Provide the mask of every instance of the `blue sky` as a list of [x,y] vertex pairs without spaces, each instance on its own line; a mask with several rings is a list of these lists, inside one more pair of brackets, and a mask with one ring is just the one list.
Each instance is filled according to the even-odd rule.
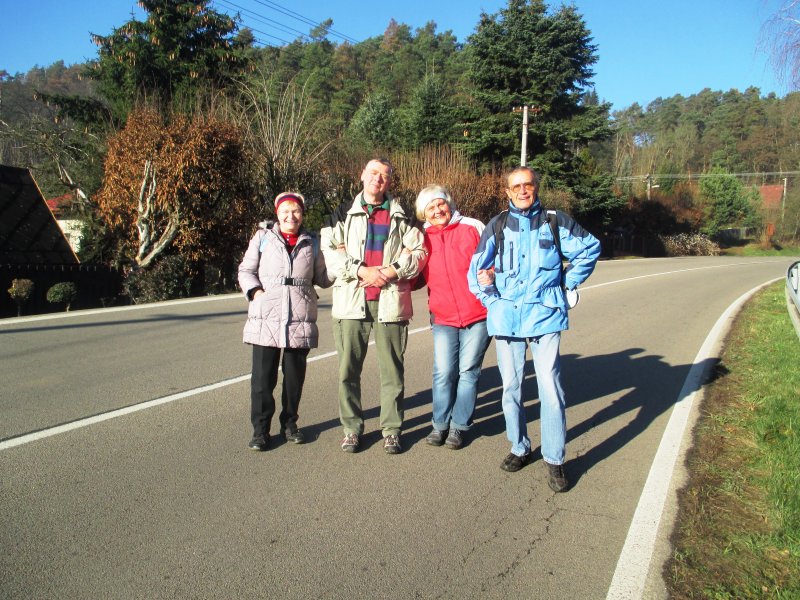
[[[658,97],[695,94],[707,86],[714,90],[743,89],[752,86],[783,96],[789,90],[781,84],[770,65],[767,52],[759,49],[761,26],[783,0],[576,0],[574,4],[583,16],[598,48],[599,61],[595,66],[594,85],[600,97],[620,109],[636,102],[644,106]],[[269,34],[291,41],[297,34],[278,30],[269,20],[306,33],[311,26],[292,17],[291,12],[316,22],[332,17],[334,30],[359,41],[382,33],[391,18],[415,28],[433,19],[439,31],[452,30],[460,42],[473,32],[482,11],[493,13],[507,4],[505,0],[406,0],[381,4],[363,0],[291,0],[214,0],[216,10],[233,13],[240,7],[245,24],[264,33],[255,33],[258,39],[279,45]],[[12,73],[24,72],[35,65],[46,66],[60,59],[69,65],[96,57],[96,47],[90,42],[89,32],[105,35],[131,18],[132,11],[139,19],[144,14],[132,0],[0,0],[3,25],[0,37],[0,68]]]

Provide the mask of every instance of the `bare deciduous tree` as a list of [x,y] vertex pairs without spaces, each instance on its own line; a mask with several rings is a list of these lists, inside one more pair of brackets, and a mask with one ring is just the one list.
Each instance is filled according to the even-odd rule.
[[136,224],[139,239],[138,250],[135,260],[140,267],[147,267],[170,245],[179,232],[181,219],[179,205],[175,204],[165,207],[165,221],[159,234],[157,227],[157,219],[156,213],[160,211],[156,206],[156,199],[157,181],[155,168],[149,159],[145,164],[138,200]]
[[800,89],[800,0],[785,0],[781,6],[767,21],[762,28],[761,37],[761,46],[766,48],[770,52],[772,59],[772,63],[779,77],[794,89]]
[[321,131],[322,123],[312,121],[309,109],[309,98],[306,94],[306,87],[294,81],[284,84],[277,84],[264,75],[260,74],[246,82],[240,82],[239,97],[229,108],[228,118],[237,123],[245,132],[249,152],[253,159],[259,180],[263,183],[265,196],[273,196],[288,189],[301,189],[308,192],[320,183],[313,180],[322,162],[321,158],[335,138]]

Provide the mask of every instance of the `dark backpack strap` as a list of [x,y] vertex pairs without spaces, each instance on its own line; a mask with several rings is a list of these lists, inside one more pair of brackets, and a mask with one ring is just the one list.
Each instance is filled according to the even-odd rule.
[[495,239],[496,253],[499,257],[498,266],[495,271],[498,272],[502,272],[504,245],[504,230],[507,223],[509,210],[503,210],[493,222],[493,231]]
[[546,210],[546,220],[549,225],[557,251],[562,262],[560,277],[562,287],[564,287],[565,277],[565,270],[563,264],[565,259],[561,249],[561,245],[558,221],[558,214],[556,210]]
[[556,210],[546,210],[546,222],[549,224],[555,245],[562,260],[565,260],[561,249],[560,233],[559,235],[557,212]]

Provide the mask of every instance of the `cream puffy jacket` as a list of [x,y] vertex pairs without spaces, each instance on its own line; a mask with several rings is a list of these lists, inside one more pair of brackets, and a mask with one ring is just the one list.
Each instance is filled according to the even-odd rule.
[[[366,315],[366,303],[364,290],[358,286],[357,272],[364,259],[364,255],[368,216],[361,205],[363,191],[356,198],[347,211],[336,211],[331,220],[321,231],[321,246],[331,279],[335,279],[332,297],[332,318],[337,319],[363,319]],[[379,322],[396,322],[410,320],[413,315],[411,292],[413,280],[421,271],[428,259],[422,232],[411,224],[399,202],[390,198],[390,231],[384,247],[383,266],[394,266],[399,279],[386,285],[380,292],[378,315]],[[340,244],[344,244],[344,251],[337,249]]]
[[330,286],[322,253],[313,249],[316,242],[306,231],[302,232],[295,247],[290,255],[276,223],[273,229],[259,229],[251,240],[238,270],[239,285],[246,296],[255,288],[261,288],[266,292],[249,302],[248,318],[244,328],[243,341],[250,344],[283,348],[313,348],[318,346],[317,307],[318,298],[314,284],[324,288]]

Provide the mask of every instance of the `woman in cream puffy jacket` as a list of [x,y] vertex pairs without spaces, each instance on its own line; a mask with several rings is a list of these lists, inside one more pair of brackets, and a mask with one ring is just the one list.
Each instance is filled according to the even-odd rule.
[[283,375],[282,408],[279,418],[281,435],[293,443],[301,443],[305,440],[297,425],[299,404],[305,377],[308,352],[318,344],[317,311],[317,295],[313,285],[328,287],[332,284],[328,278],[324,259],[316,240],[302,228],[306,200],[299,193],[287,192],[276,196],[275,203],[277,221],[271,229],[259,229],[251,240],[238,271],[239,285],[249,301],[248,318],[244,328],[243,341],[253,346],[253,363],[251,381],[251,417],[253,436],[248,448],[258,451],[266,450],[270,441],[269,428],[275,409],[273,392],[277,384],[278,367],[281,362]]

